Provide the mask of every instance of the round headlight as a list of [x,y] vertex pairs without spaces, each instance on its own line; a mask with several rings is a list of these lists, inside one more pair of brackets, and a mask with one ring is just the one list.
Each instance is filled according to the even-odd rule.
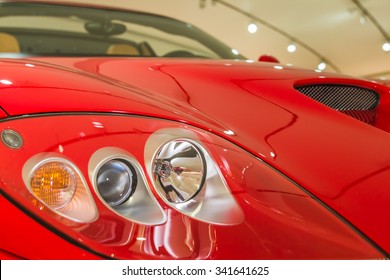
[[196,145],[189,141],[185,140],[173,140],[163,145],[158,151],[153,162],[153,168],[155,184],[160,195],[170,202],[175,203],[181,203],[190,200],[198,194],[202,188],[206,175],[206,167],[204,157],[200,149],[198,149]]
[[136,181],[136,175],[135,171],[133,167],[120,160],[113,159],[107,162],[101,166],[98,172],[97,177],[97,189],[100,195],[106,203],[114,207],[123,203],[128,200],[135,191]]
[[48,162],[38,167],[33,173],[30,180],[30,187],[33,194],[49,206],[55,209],[59,209],[67,205],[72,199],[77,187],[77,179],[74,170],[67,164],[60,162]]

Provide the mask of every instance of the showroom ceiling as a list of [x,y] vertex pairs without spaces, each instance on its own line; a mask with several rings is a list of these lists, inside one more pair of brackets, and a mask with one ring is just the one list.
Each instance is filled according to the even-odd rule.
[[[177,18],[193,24],[208,32],[239,51],[249,59],[256,60],[262,54],[272,55],[278,58],[281,63],[314,69],[322,61],[327,62],[327,71],[333,71],[370,78],[390,78],[390,51],[385,52],[381,46],[389,39],[390,29],[390,0],[384,0],[289,0],[154,0],[112,0],[108,1],[100,0],[74,0],[80,2],[116,6],[157,13]],[[255,22],[258,27],[257,33],[249,33],[247,27],[250,22]],[[293,41],[297,47],[296,51],[292,53],[287,51],[287,47]]]

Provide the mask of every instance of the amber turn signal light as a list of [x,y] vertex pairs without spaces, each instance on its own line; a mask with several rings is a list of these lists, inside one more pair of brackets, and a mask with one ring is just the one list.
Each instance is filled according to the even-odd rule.
[[75,173],[69,166],[61,162],[49,162],[44,164],[35,170],[31,177],[30,184],[31,189],[34,195],[49,206],[55,209],[59,209],[67,205],[71,200],[76,190],[77,180]]

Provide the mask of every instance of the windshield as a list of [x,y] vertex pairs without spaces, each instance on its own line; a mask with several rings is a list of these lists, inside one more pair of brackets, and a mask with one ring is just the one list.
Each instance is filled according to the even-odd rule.
[[189,57],[206,58],[245,59],[236,50],[228,47],[204,32],[189,24],[165,17],[144,13],[137,12],[64,5],[29,3],[0,3],[0,55],[11,54],[57,56],[125,56],[148,57]]

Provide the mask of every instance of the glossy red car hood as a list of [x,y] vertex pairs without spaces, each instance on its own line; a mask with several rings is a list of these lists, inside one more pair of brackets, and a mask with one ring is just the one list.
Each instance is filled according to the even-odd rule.
[[63,112],[118,112],[152,116],[185,122],[214,132],[241,146],[290,177],[358,228],[386,251],[390,253],[390,225],[387,221],[390,214],[390,149],[389,118],[380,120],[385,130],[368,125],[324,106],[297,92],[293,86],[298,83],[331,83],[359,85],[377,90],[388,97],[383,101],[389,105],[389,88],[346,77],[282,67],[277,65],[245,62],[201,60],[162,59],[45,58],[1,62],[0,107],[10,116],[38,113]]

